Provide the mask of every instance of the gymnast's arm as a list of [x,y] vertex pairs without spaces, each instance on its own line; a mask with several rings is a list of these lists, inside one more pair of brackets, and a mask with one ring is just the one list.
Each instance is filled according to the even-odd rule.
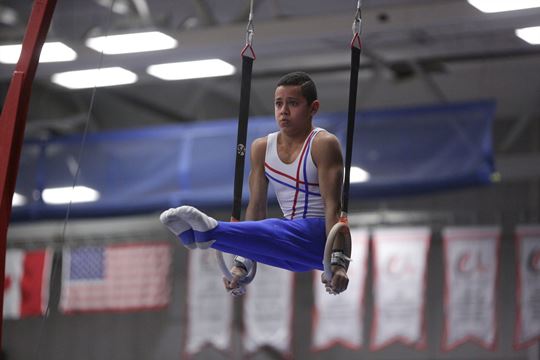
[[[245,220],[261,220],[266,218],[267,212],[267,199],[268,181],[264,173],[264,164],[266,149],[266,137],[254,140],[251,147],[250,159],[249,190],[250,193],[248,206],[246,212]],[[225,287],[229,291],[239,287],[238,281],[247,275],[247,268],[235,265],[230,269],[234,279],[230,281],[224,279]]]
[[[326,132],[320,132],[313,141],[312,155],[318,169],[319,185],[325,208],[325,216],[326,236],[333,226],[338,222],[341,210],[341,199],[343,180],[343,171],[344,167],[340,144],[337,138],[333,134]],[[346,269],[341,266],[332,265],[332,278],[329,286],[338,293],[344,291],[348,285],[348,278],[346,273]],[[333,249],[346,249],[343,237],[339,236],[334,243]]]
[[249,202],[246,211],[245,220],[261,220],[266,218],[267,214],[267,203],[268,181],[265,175],[264,163],[265,159],[267,139],[264,137],[256,139],[252,144],[251,149],[251,157],[250,161],[251,167],[249,177]]

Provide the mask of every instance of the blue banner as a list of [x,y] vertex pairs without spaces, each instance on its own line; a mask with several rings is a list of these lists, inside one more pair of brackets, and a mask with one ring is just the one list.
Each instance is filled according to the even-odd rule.
[[[71,216],[78,217],[124,215],[160,210],[185,204],[200,206],[230,206],[232,201],[237,124],[234,119],[102,133],[88,133],[80,164],[78,164],[81,137],[77,136],[41,141],[27,141],[23,148],[16,192],[22,196],[23,205],[13,207],[13,218],[17,220],[65,217],[67,205],[46,203],[43,199],[43,191],[50,188],[71,187],[78,167],[77,184],[96,191],[99,197],[94,202],[72,203]],[[351,198],[383,198],[445,190],[460,187],[489,184],[494,167],[491,139],[491,127],[495,112],[495,103],[490,101],[378,111],[358,112],[356,120],[352,163],[353,178],[365,181],[351,184]],[[318,114],[314,123],[336,134],[345,148],[347,113],[342,113]],[[252,117],[249,124],[248,145],[255,138],[277,130],[273,117]],[[247,163],[245,174],[246,183],[250,167]],[[247,201],[247,182],[243,194]]]

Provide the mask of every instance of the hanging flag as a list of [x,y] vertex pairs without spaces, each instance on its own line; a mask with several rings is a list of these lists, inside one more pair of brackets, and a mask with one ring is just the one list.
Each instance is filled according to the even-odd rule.
[[31,316],[36,316],[43,315],[46,309],[49,296],[49,284],[50,278],[52,253],[46,250],[26,251],[19,249],[8,249],[6,255],[4,293],[4,301],[3,316],[7,319],[16,319]]
[[351,261],[347,273],[349,280],[348,289],[344,292],[335,296],[327,293],[324,285],[321,281],[321,271],[314,271],[313,285],[314,299],[312,345],[312,351],[322,351],[339,344],[352,350],[357,350],[361,348],[363,343],[363,303],[367,266],[369,235],[367,229],[351,228],[352,248]]
[[245,330],[244,343],[247,353],[255,353],[259,347],[268,346],[283,354],[284,357],[291,357],[292,323],[294,311],[293,298],[294,273],[278,268],[262,264],[258,264],[256,279],[249,285],[244,304],[244,314]]
[[424,316],[427,258],[430,241],[430,230],[426,227],[405,227],[401,228],[381,228],[374,231],[373,240],[374,258],[373,262],[374,270],[374,317],[371,334],[371,350],[375,351],[385,347],[395,342],[400,342],[407,345],[413,346],[417,349],[425,349],[426,343]]
[[498,262],[498,252],[500,229],[496,227],[450,227],[443,231],[445,275],[444,313],[445,322],[442,346],[443,351],[449,351],[468,341],[474,341],[489,350],[494,350],[496,346],[496,289]]
[[101,246],[86,246],[74,248],[65,248],[63,252],[62,279],[62,285],[60,301],[60,310],[65,313],[103,311],[133,311],[163,308],[168,305],[170,296],[169,272],[171,263],[171,245],[166,243],[158,244],[128,244]]
[[532,345],[540,340],[540,225],[518,226],[516,233],[516,240],[517,286],[516,299],[517,313],[515,329],[514,346],[517,349],[522,349]]
[[[185,350],[188,356],[198,353],[204,346],[209,345],[225,353],[230,347],[230,340],[232,329],[232,312],[233,297],[226,292],[222,279],[222,274],[217,264],[214,249],[189,251],[187,314],[188,319],[187,328],[187,338]],[[223,254],[227,262],[231,264],[231,257],[227,254]]]

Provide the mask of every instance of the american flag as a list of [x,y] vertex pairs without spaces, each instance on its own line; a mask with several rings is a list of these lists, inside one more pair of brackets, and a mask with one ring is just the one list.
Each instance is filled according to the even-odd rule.
[[87,246],[75,248],[65,248],[63,252],[62,285],[60,304],[61,311],[65,313],[74,312],[99,311],[133,311],[166,307],[169,302],[170,294],[169,271],[171,263],[171,245],[161,243],[159,244],[129,244],[102,246]]

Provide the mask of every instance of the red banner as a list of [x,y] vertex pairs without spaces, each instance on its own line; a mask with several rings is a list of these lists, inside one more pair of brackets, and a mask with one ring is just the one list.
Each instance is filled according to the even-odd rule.
[[496,346],[496,287],[498,272],[498,253],[500,229],[496,227],[454,227],[443,230],[445,274],[445,286],[444,305],[445,325],[442,345],[443,351],[449,351],[468,341],[474,341],[488,350],[494,350]]
[[430,242],[430,230],[426,227],[405,227],[403,228],[386,228],[376,229],[373,236],[374,296],[374,317],[371,335],[371,350],[379,350],[395,342],[399,342],[420,349],[424,349],[426,345],[424,315],[427,258]]
[[528,226],[518,226],[516,233],[516,243],[517,287],[516,298],[517,314],[515,327],[514,348],[521,349],[531,346],[540,340],[540,225],[530,225]]
[[6,254],[6,264],[4,286],[4,318],[13,319],[43,315],[46,309],[49,296],[49,286],[51,267],[51,259],[52,253],[45,250],[35,251],[26,251],[18,249],[9,249]]

